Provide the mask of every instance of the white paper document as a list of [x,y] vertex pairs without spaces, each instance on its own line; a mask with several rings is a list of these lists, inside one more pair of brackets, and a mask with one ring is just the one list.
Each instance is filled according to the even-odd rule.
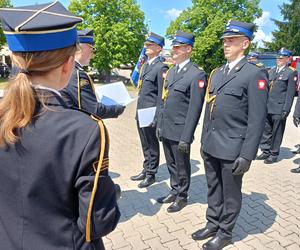
[[4,90],[1,90],[0,88],[0,98],[4,96]]
[[98,101],[99,102],[105,105],[109,106],[119,104],[125,106],[135,100],[130,97],[130,96],[123,82],[114,82],[116,83],[105,84],[107,85],[97,86],[95,84],[95,90]]
[[147,127],[153,122],[156,110],[156,107],[149,107],[151,108],[139,109],[138,110],[138,116],[139,126],[140,128],[145,127]]

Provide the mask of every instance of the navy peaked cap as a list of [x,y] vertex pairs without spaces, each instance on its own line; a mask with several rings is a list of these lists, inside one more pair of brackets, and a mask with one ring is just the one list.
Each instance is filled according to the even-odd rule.
[[246,36],[247,37],[251,40],[252,39],[255,27],[255,24],[251,23],[242,22],[233,20],[230,20],[226,25],[225,30],[221,38],[228,37]]
[[160,46],[163,47],[165,45],[165,41],[164,37],[161,36],[153,32],[150,32],[147,37],[145,42],[155,43]]
[[278,58],[287,57],[288,57],[292,56],[292,52],[286,49],[287,48],[282,48],[278,51],[277,56]]
[[94,37],[93,30],[87,29],[83,29],[85,30],[80,30],[76,33],[78,33],[78,37],[79,43],[87,43],[93,45],[94,45]]
[[258,58],[259,54],[258,52],[249,52],[247,56],[249,58]]
[[195,39],[194,34],[189,33],[178,30],[176,33],[171,45],[174,46],[186,45],[190,45],[193,46],[194,44]]
[[82,22],[81,18],[75,16],[71,13],[59,2],[57,1],[51,3],[34,5],[12,8],[0,8],[0,16],[3,30],[10,50],[14,52],[28,52],[54,50],[71,46],[77,43],[77,37],[76,24]]

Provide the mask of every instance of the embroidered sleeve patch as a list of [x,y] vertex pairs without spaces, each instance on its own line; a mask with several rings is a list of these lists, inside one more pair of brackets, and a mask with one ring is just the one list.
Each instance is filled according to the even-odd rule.
[[263,90],[267,89],[266,88],[266,80],[258,80],[258,89]]
[[204,88],[205,84],[206,83],[202,80],[199,80],[198,83],[199,88]]
[[89,81],[87,79],[83,78],[81,78],[80,81],[80,85],[81,87],[85,86],[89,84]]

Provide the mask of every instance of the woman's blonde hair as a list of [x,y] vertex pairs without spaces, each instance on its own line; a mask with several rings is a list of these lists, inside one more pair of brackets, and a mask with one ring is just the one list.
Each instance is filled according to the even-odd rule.
[[19,131],[30,123],[33,117],[35,109],[37,97],[30,81],[30,75],[40,75],[49,73],[52,70],[60,66],[69,59],[69,57],[74,55],[76,51],[76,45],[69,47],[52,51],[32,52],[14,52],[11,57],[13,65],[22,70],[15,77],[10,80],[8,86],[5,91],[5,94],[2,100],[0,100],[0,146],[4,144],[14,144],[20,137]]

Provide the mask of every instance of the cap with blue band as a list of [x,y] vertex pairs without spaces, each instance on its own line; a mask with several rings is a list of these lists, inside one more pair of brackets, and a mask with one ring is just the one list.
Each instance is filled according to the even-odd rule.
[[230,20],[227,24],[221,38],[230,37],[245,36],[249,38],[251,40],[253,36],[255,26],[256,25],[252,23],[248,23],[232,20]]
[[85,43],[89,44],[94,45],[94,35],[92,30],[86,29],[84,30],[79,30],[78,33],[78,37],[79,43]]
[[53,50],[71,46],[77,43],[77,35],[76,24],[82,22],[81,18],[75,16],[71,13],[59,2],[57,1],[51,3],[13,8],[0,8],[0,15],[3,29],[9,49],[14,52],[29,52]]
[[193,46],[194,44],[195,39],[193,34],[189,33],[183,32],[179,30],[180,31],[177,31],[175,36],[172,42],[172,46],[189,45]]
[[153,32],[150,32],[145,42],[149,42],[154,43],[160,46],[161,47],[163,47],[165,44],[164,38]]
[[292,52],[284,48],[282,48],[278,51],[277,56],[279,58],[288,57],[292,56]]

